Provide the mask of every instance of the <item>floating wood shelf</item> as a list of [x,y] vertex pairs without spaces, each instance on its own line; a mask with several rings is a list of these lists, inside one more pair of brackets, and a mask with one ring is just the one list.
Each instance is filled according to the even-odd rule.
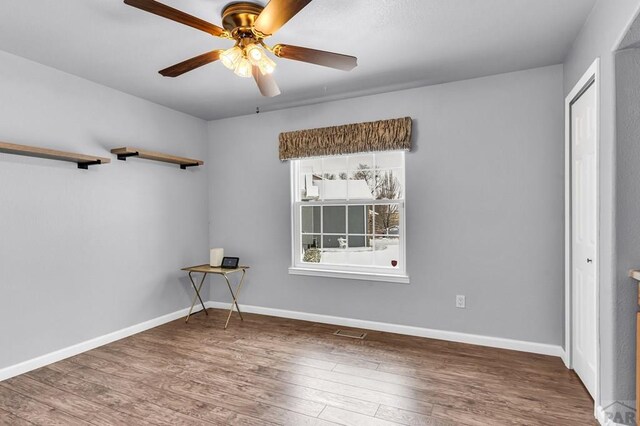
[[630,270],[629,273],[629,277],[630,277],[638,281],[640,281],[640,270]]
[[184,170],[188,167],[202,166],[205,163],[201,160],[181,157],[150,151],[127,147],[120,148],[115,148],[111,150],[111,153],[117,155],[117,159],[125,161],[129,157],[136,156],[141,158],[181,165],[180,168]]
[[88,169],[88,166],[110,163],[111,159],[101,157],[85,155],[55,150],[36,147],[9,143],[4,142],[0,142],[0,152],[4,153],[27,156],[51,159],[77,163],[79,169]]

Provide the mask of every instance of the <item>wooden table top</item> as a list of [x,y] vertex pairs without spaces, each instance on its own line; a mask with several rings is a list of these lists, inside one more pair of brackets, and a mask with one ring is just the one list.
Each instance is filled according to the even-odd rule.
[[250,268],[249,266],[238,266],[237,268],[233,268],[211,267],[208,263],[203,265],[193,266],[180,269],[183,271],[203,273],[224,274],[231,273],[239,271],[243,271]]

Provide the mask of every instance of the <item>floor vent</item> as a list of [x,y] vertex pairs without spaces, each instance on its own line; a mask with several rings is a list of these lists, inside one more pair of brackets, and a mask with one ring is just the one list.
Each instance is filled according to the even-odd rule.
[[333,334],[337,336],[352,338],[357,339],[364,339],[368,333],[350,331],[344,330],[338,330],[333,333]]

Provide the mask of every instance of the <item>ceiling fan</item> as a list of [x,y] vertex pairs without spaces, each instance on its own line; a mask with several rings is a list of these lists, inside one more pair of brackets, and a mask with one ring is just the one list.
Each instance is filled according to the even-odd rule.
[[273,34],[308,4],[312,0],[272,0],[264,7],[256,3],[243,1],[228,4],[222,11],[222,22],[223,28],[153,0],[123,0],[126,4],[151,13],[192,27],[214,36],[235,41],[235,46],[225,50],[213,50],[159,71],[164,77],[176,77],[202,66],[218,60],[240,77],[254,78],[262,95],[272,97],[281,94],[280,90],[272,75],[277,64],[267,56],[266,51],[270,52],[277,57],[311,63],[342,70],[348,71],[357,66],[357,57],[291,45],[279,44],[270,47],[263,41]]

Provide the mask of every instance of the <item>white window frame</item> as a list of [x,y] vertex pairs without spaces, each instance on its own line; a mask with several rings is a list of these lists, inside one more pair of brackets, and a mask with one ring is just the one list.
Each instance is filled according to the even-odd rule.
[[[378,281],[409,284],[410,280],[406,268],[406,188],[404,151],[402,151],[402,166],[403,198],[399,200],[379,200],[371,199],[307,201],[297,201],[297,195],[300,191],[300,183],[299,174],[300,160],[290,160],[291,208],[292,237],[291,242],[291,266],[288,274],[299,275]],[[297,213],[301,206],[339,206],[362,205],[387,205],[389,204],[398,204],[400,217],[399,232],[399,244],[400,256],[398,268],[360,265],[325,264],[311,264],[307,262],[302,262],[299,255],[301,248],[301,230],[300,219],[301,215]],[[350,235],[361,235],[359,234],[346,234]]]

